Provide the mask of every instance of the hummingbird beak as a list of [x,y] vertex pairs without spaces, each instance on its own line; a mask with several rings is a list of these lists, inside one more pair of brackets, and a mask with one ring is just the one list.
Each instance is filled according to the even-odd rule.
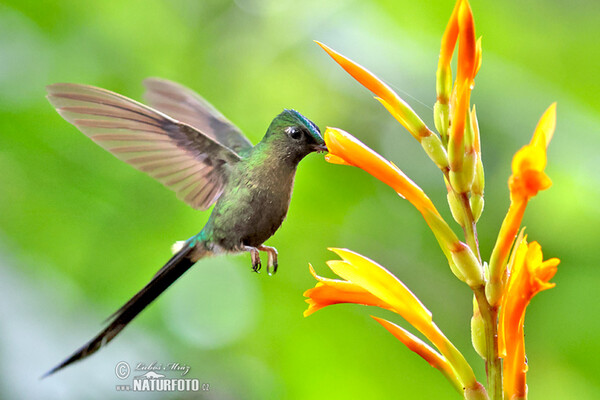
[[319,153],[324,152],[328,152],[328,149],[326,145],[324,144],[314,145],[314,151],[318,152]]

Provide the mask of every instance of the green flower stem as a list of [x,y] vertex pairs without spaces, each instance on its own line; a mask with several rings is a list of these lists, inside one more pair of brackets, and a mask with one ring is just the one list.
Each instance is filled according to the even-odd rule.
[[464,224],[463,229],[465,234],[465,238],[467,243],[481,264],[481,259],[478,242],[477,233],[476,222],[473,215],[469,199],[466,193],[455,193],[461,201],[464,215]]
[[[481,258],[478,244],[476,224],[467,193],[459,193],[454,190],[450,184],[455,196],[460,200],[463,217],[462,221],[465,221],[461,226],[464,232],[466,242],[477,257],[477,258],[481,265]],[[449,167],[442,170],[447,182],[450,182]]]
[[[472,288],[474,292],[484,324],[486,362],[486,366],[488,387],[488,395],[491,400],[502,400],[502,367],[501,360],[498,355],[498,330],[497,317],[498,309],[490,304],[487,300],[485,293],[485,284],[478,287]],[[454,192],[460,202],[463,214],[463,229],[466,242],[481,263],[481,259],[477,237],[476,222],[473,215],[469,199],[467,193],[460,193]],[[443,171],[447,181],[449,178],[449,172],[447,168]]]
[[486,367],[488,387],[488,394],[491,400],[502,400],[502,367],[501,360],[498,355],[498,346],[497,315],[498,311],[496,307],[491,306],[488,302],[485,293],[485,287],[482,286],[473,290],[479,307],[480,312],[484,322],[486,350]]
[[[485,286],[481,286],[473,289],[484,324],[485,339],[486,347],[486,365],[488,388],[488,394],[491,400],[502,400],[502,367],[501,360],[498,355],[498,340],[497,307],[490,305],[485,294]],[[478,245],[476,225],[470,205],[469,199],[466,193],[461,193],[457,195],[461,201],[464,214],[464,224],[463,228],[467,243],[476,254],[481,264],[481,258]]]

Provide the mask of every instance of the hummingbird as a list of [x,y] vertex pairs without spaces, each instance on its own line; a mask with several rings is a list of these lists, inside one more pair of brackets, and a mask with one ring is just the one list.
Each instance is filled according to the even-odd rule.
[[177,197],[195,209],[204,210],[215,204],[207,222],[198,234],[178,244],[175,253],[141,290],[108,318],[106,328],[42,377],[48,376],[94,353],[113,339],[146,307],[199,260],[208,256],[249,252],[253,270],[258,273],[261,267],[260,251],[268,254],[267,271],[270,276],[278,270],[277,249],[264,244],[280,227],[288,212],[296,170],[300,161],[310,153],[328,151],[317,125],[295,110],[287,108],[273,119],[261,141],[254,146],[239,129],[197,93],[175,82],[156,78],[144,79],[146,105],[105,89],[74,83],[58,83],[47,86],[47,98],[61,116],[98,144],[118,158],[153,177],[175,192]]

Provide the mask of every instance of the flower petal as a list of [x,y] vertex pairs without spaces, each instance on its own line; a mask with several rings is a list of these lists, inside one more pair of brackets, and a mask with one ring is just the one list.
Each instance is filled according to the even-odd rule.
[[431,324],[432,317],[430,312],[406,286],[385,268],[371,260],[359,254],[347,249],[333,248],[329,248],[345,261],[334,260],[327,262],[332,271],[344,279],[362,287],[389,305],[398,313],[410,323],[418,328],[424,324]]
[[439,370],[459,393],[463,393],[462,385],[449,362],[440,354],[420,339],[401,327],[389,321],[373,316],[371,317],[374,319],[412,351],[419,355],[433,367]]
[[520,226],[528,201],[527,199],[521,198],[514,198],[511,202],[509,209],[503,221],[490,259],[489,268],[489,279],[486,285],[486,295],[491,305],[498,305],[502,298],[504,277],[506,269],[505,266],[509,256],[510,251]]
[[305,291],[304,296],[309,298],[305,300],[309,305],[308,309],[304,311],[305,318],[318,310],[329,305],[345,303],[351,303],[364,305],[377,306],[386,309],[391,309],[391,306],[375,296],[363,288],[351,282],[324,278],[317,275],[312,266],[309,263],[310,273],[319,281],[314,288]]
[[342,158],[340,157],[329,153],[325,155],[325,160],[330,163],[333,164],[342,165],[353,166],[353,165],[349,163]]
[[[403,99],[386,84],[367,69],[337,52],[320,42],[315,42],[324,50],[348,73],[366,88],[389,104],[394,111],[394,115],[398,120],[416,139],[420,141],[422,137],[426,137],[432,134],[420,117],[416,113]],[[399,119],[396,114],[401,117]]]
[[456,81],[460,83],[464,81],[468,81],[470,85],[474,78],[477,65],[477,47],[475,33],[474,21],[469,1],[465,0],[460,5],[458,14],[459,36],[459,46],[457,68],[457,74]]
[[546,149],[554,133],[556,122],[556,103],[553,103],[544,113],[537,126],[530,143],[519,150],[512,159],[512,174],[509,181],[511,204],[504,220],[490,259],[489,270],[489,281],[486,287],[486,295],[491,305],[498,305],[504,291],[502,287],[509,251],[521,223],[525,208],[530,198],[536,195],[540,190],[544,190],[550,187],[552,183],[544,171],[547,162]]
[[474,72],[473,77],[475,77],[480,69],[482,64],[482,37],[479,37],[476,43],[476,57],[475,68]]
[[541,147],[542,146],[547,147],[551,140],[553,136],[555,130],[556,124],[556,109],[557,105],[555,101],[548,109],[547,109],[541,118],[536,127],[531,143],[532,145]]
[[524,170],[521,174],[511,177],[509,181],[509,186],[511,194],[511,198],[521,197],[522,198],[530,198],[535,196],[539,191],[547,189],[552,185],[552,181],[550,179],[544,172],[533,170]]
[[[333,260],[326,262],[333,271],[348,282],[321,278],[316,275],[311,266],[311,272],[319,282],[315,288],[310,290],[306,294],[311,297],[307,301],[310,305],[306,315],[327,305],[346,301],[355,302],[358,295],[362,304],[378,305],[373,299],[362,292],[357,287],[362,288],[381,301],[384,307],[398,313],[433,343],[453,367],[455,374],[466,390],[471,390],[480,386],[475,377],[472,369],[464,357],[446,337],[432,320],[431,314],[406,286],[388,271],[373,261],[347,249],[329,248],[340,256],[343,260]],[[327,290],[322,288],[328,286]]]
[[502,302],[499,315],[499,353],[504,359],[503,367],[504,373],[504,390],[507,398],[524,397],[526,393],[526,379],[527,365],[524,340],[524,329],[525,311],[532,298],[541,291],[552,288],[556,284],[548,282],[556,272],[559,260],[555,258],[544,261],[541,247],[536,241],[527,245],[526,236],[521,235],[515,246],[509,267],[509,276]]
[[513,176],[520,175],[523,171],[532,170],[541,171],[545,168],[547,161],[546,152],[546,148],[532,145],[531,144],[523,147],[515,153],[511,164],[513,173]]
[[458,0],[456,3],[442,38],[441,49],[439,59],[439,65],[443,67],[450,68],[450,64],[455,48],[459,32],[458,17],[459,11],[463,0]]
[[[344,163],[352,165],[362,169],[393,188],[399,195],[407,200],[417,208],[436,237],[452,269],[454,264],[450,252],[461,244],[458,237],[439,213],[427,195],[395,165],[378,154],[348,133],[340,129],[328,127],[324,134],[324,138],[330,154],[341,159]],[[335,159],[335,163],[343,163],[339,160]]]
[[398,168],[348,133],[340,129],[328,127],[324,135],[325,141],[330,154],[336,157],[333,161],[340,163],[339,159],[343,160],[344,163],[352,165],[362,169],[388,185],[414,205],[418,209],[422,212],[426,210],[430,210],[436,214],[439,215],[432,202],[419,187]]

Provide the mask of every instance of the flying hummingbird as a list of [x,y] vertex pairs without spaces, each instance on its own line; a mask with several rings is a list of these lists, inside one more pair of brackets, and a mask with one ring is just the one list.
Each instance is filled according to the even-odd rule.
[[168,80],[150,78],[143,81],[146,88],[145,98],[151,107],[104,89],[80,84],[58,83],[47,87],[49,101],[61,116],[94,141],[120,159],[155,178],[174,191],[180,199],[196,209],[204,210],[216,203],[207,223],[198,234],[179,244],[179,249],[145,286],[110,317],[108,327],[43,376],[49,375],[92,354],[109,342],[149,304],[200,259],[211,255],[250,252],[253,271],[261,269],[260,250],[268,253],[267,272],[271,274],[277,271],[277,250],[264,244],[279,228],[287,214],[297,165],[308,154],[327,150],[318,127],[297,111],[286,109],[273,119],[262,140],[255,146],[229,121],[203,98],[191,90]]

